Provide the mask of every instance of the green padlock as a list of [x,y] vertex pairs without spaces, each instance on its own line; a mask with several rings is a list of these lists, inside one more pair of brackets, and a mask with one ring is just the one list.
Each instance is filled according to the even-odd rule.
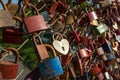
[[101,24],[98,25],[98,27],[96,27],[96,30],[99,35],[104,33],[107,29],[107,26],[106,25],[101,23]]

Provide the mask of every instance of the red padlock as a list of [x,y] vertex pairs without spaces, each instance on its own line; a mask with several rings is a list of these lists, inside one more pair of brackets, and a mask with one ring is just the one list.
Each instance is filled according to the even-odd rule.
[[76,77],[76,74],[73,67],[72,66],[68,66],[68,70],[70,75],[74,78]]
[[50,13],[54,13],[55,12],[57,7],[59,3],[58,2],[54,2],[52,6],[50,7],[49,12]]
[[79,57],[78,53],[74,58],[73,61],[74,66],[77,71],[78,71],[80,76],[84,76],[83,70],[83,66],[80,58]]
[[[35,33],[40,31],[43,30],[48,29],[48,27],[47,27],[44,19],[42,15],[40,15],[37,9],[34,5],[28,3],[27,5],[23,6],[22,10],[25,18],[23,18],[23,21],[28,32],[28,33],[32,34],[30,33]],[[27,7],[31,8],[31,7],[35,10],[37,15],[27,17],[26,12],[25,14],[25,10]]]
[[3,37],[2,35],[2,41],[7,43],[11,43],[18,44],[22,43],[23,31],[21,29],[15,28],[5,28],[7,29],[3,29],[2,33]]
[[93,75],[98,75],[101,71],[101,70],[96,63],[95,66],[94,64],[90,70],[90,74]]

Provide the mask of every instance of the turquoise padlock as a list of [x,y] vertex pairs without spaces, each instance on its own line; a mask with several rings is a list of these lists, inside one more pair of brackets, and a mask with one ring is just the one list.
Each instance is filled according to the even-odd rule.
[[107,26],[106,25],[101,23],[101,24],[98,25],[98,27],[96,27],[96,30],[99,35],[103,34],[107,29]]
[[57,57],[57,56],[54,49],[51,45],[45,44],[46,46],[47,47],[51,49],[54,55],[54,58],[49,58],[51,59],[41,61],[39,64],[39,67],[38,65],[41,75],[42,78],[47,79],[53,78],[57,76],[62,75],[64,72],[62,68],[61,63],[59,59],[59,57]]

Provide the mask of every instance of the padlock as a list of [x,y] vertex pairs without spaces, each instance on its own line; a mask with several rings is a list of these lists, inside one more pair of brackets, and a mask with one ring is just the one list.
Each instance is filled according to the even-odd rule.
[[109,80],[110,78],[110,76],[108,72],[106,72],[104,73],[105,79]]
[[104,77],[103,73],[99,73],[97,76],[98,80],[104,80]]
[[72,33],[75,39],[75,41],[79,43],[80,40],[79,35],[77,32],[77,31],[74,30],[73,26],[71,26]]
[[88,11],[86,7],[86,9],[88,18],[89,18],[91,25],[93,25],[97,26],[98,24],[97,20],[98,18],[96,13],[93,9],[92,7],[88,9],[90,10]]
[[105,53],[106,52],[111,52],[112,51],[110,43],[106,42],[102,45],[102,47]]
[[42,78],[46,78],[49,79],[63,74],[63,71],[60,60],[59,61],[59,56],[58,58],[54,49],[51,45],[45,44],[45,46],[51,50],[52,50],[52,55],[53,53],[54,58],[49,58],[51,59],[44,60],[40,62],[39,63],[39,67],[38,65],[40,72]]
[[45,21],[49,21],[51,18],[48,12],[49,11],[44,11],[40,13],[44,18]]
[[[17,78],[17,76],[19,65],[18,63],[19,59],[18,55],[20,54],[18,52],[15,48],[9,47],[5,49],[8,50],[8,54],[10,50],[15,56],[15,61],[13,62],[14,61],[9,61],[1,60],[0,63],[0,71],[2,75],[3,79],[14,79],[16,76]],[[4,52],[3,51],[3,53],[4,53]]]
[[21,2],[22,1],[18,0],[18,4],[12,3],[12,0],[8,0],[7,4],[6,4],[9,12],[10,12],[12,16],[15,16],[18,11],[20,7]]
[[22,43],[23,31],[23,30],[16,28],[5,28],[7,29],[3,29],[2,33],[3,37],[2,35],[2,41],[6,43],[20,44]]
[[54,13],[55,12],[57,7],[59,3],[56,1],[56,3],[55,1],[51,7],[50,6],[49,13]]
[[5,9],[3,10],[4,9],[0,9],[0,28],[13,27],[15,27],[15,23],[13,19],[12,20],[12,15],[11,15],[9,11],[8,13],[8,9],[3,0],[1,0],[0,3],[1,3],[3,8]]
[[98,25],[98,27],[96,27],[96,31],[99,35],[104,33],[107,29],[106,25],[101,23],[101,24]]
[[93,75],[98,75],[101,71],[101,70],[97,64],[94,64],[90,70],[90,74]]
[[[55,49],[56,50],[61,54],[63,55],[67,55],[69,50],[69,43],[67,39],[63,38],[63,35],[57,32],[53,34],[53,43],[52,44]],[[55,36],[56,34],[59,39],[55,39]]]
[[[17,23],[16,21],[16,26],[13,28],[7,28],[3,29],[2,34],[2,41],[7,43],[20,44],[22,43],[23,33],[23,29],[22,31],[21,26],[17,25]],[[21,22],[21,19],[15,16],[14,17],[14,18],[17,22],[18,20],[20,25]]]
[[39,35],[37,34],[36,33],[33,37],[33,39],[35,50],[38,60],[39,61],[43,60],[49,57],[49,55],[46,48],[45,44],[43,44],[41,39]]
[[65,24],[68,25],[72,25],[74,22],[74,15],[72,14],[72,10],[70,8],[70,11],[67,15]]
[[80,44],[81,43],[84,45],[88,44],[89,39],[88,36],[79,36],[80,40]]
[[76,55],[73,59],[73,63],[75,68],[78,72],[80,76],[84,76],[83,69],[83,65],[80,58],[78,53],[76,53]]
[[72,66],[68,66],[68,70],[71,77],[72,76],[74,78],[76,78],[76,74],[73,67]]
[[56,11],[60,13],[60,14],[65,12],[66,8],[67,10],[67,5],[60,0],[58,2],[58,7],[57,5]]
[[98,49],[96,50],[99,56],[104,55],[104,51],[102,47],[98,47],[100,48],[96,48]]
[[88,54],[87,48],[81,48],[80,49],[81,45],[78,45],[79,51],[78,49],[80,57],[83,58],[89,57],[89,52]]
[[59,56],[61,57],[61,63],[64,65],[68,65],[72,59],[73,55],[74,54],[68,53],[67,55],[63,55]]
[[[39,14],[39,13],[36,7],[33,5],[29,3],[25,5],[22,9],[23,13],[25,18],[23,18],[23,21],[27,30],[29,34],[41,31],[42,30],[48,29],[44,20],[43,16]],[[28,6],[30,9],[30,7],[34,8],[35,12],[36,10],[37,15],[27,17],[26,12],[25,14],[25,10]]]

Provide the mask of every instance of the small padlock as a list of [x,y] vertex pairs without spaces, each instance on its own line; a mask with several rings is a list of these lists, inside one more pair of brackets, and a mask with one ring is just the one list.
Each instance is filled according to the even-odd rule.
[[73,63],[75,68],[79,73],[80,76],[84,76],[83,70],[83,66],[80,58],[78,53],[76,53],[76,55],[73,59]]
[[90,22],[92,22],[94,20],[98,19],[96,12],[94,11],[92,7],[90,8],[89,9],[89,13],[86,9],[87,13],[87,14],[89,18]]
[[90,70],[91,75],[98,75],[101,71],[101,70],[98,66],[97,64],[94,64]]
[[87,48],[82,48],[84,49],[79,49],[79,53],[82,58],[89,57],[89,55],[86,49]]
[[104,53],[104,51],[102,47],[98,47],[100,48],[96,48],[98,49],[96,50],[98,54],[99,55],[103,55]]
[[104,73],[105,79],[110,80],[110,76],[108,72],[106,72]]
[[68,70],[71,77],[72,76],[74,78],[76,78],[76,74],[73,67],[72,66],[68,66]]
[[58,2],[58,7],[57,5],[56,11],[60,13],[60,14],[65,12],[66,8],[67,10],[67,5],[60,0]]
[[110,43],[106,42],[102,45],[102,47],[105,53],[106,52],[111,52],[112,51]]
[[74,22],[74,14],[73,16],[72,11],[71,11],[67,14],[66,21],[66,25],[72,25]]
[[79,35],[80,34],[76,33],[78,32],[73,29],[73,26],[71,26],[72,33],[75,39],[75,41],[79,43],[80,40]]
[[98,80],[104,80],[104,76],[102,72],[97,75]]
[[106,25],[101,23],[101,24],[98,25],[98,27],[96,27],[96,30],[98,34],[102,34],[107,30]]
[[57,7],[59,3],[58,2],[54,2],[52,6],[50,7],[49,12],[50,13],[54,13],[55,12]]

